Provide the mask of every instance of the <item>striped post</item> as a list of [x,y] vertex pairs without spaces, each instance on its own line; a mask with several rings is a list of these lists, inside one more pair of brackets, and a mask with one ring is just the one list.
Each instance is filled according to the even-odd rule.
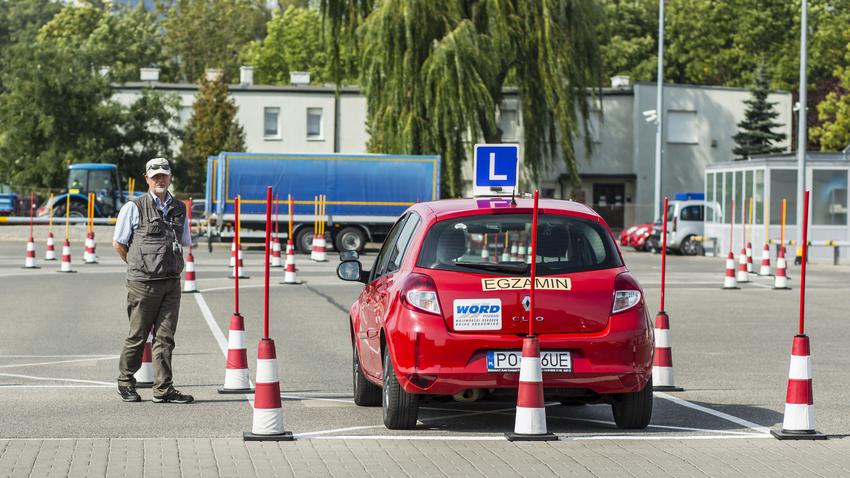
[[235,238],[232,242],[231,250],[231,254],[229,266],[230,267],[232,268],[236,266],[237,254],[237,242]]
[[655,342],[655,349],[652,372],[653,380],[653,391],[683,391],[683,389],[674,385],[674,379],[671,342],[670,337],[669,322],[669,318],[666,312],[660,311],[656,316],[654,332]]
[[57,272],[68,273],[73,273],[77,271],[72,270],[71,263],[71,252],[70,243],[68,239],[66,238],[63,244],[62,253],[62,260],[60,270]]
[[509,441],[528,440],[557,440],[557,436],[547,431],[544,397],[544,391],[542,379],[542,369],[540,361],[540,347],[538,337],[533,335],[524,337],[521,357],[519,383],[514,432],[506,434]]
[[752,246],[751,242],[747,242],[746,249],[746,257],[747,255],[746,268],[748,273],[752,273],[753,271],[753,267]]
[[738,289],[735,272],[735,260],[734,255],[732,251],[730,251],[727,257],[726,264],[726,271],[724,281],[723,289]]
[[744,283],[749,282],[747,267],[746,248],[742,248],[740,257],[739,258],[739,263],[736,280],[740,283]]
[[183,290],[183,293],[193,293],[198,292],[196,284],[195,268],[194,259],[193,255],[190,248],[187,258],[185,266],[185,278]]
[[271,338],[262,338],[258,346],[258,355],[252,431],[243,433],[243,440],[248,441],[289,441],[294,439],[292,433],[284,430],[284,421],[280,393],[279,375],[274,342]]
[[27,243],[26,248],[25,263],[24,268],[31,269],[36,269],[40,268],[36,265],[35,258],[35,253],[34,240],[32,236],[30,236]]
[[777,259],[777,263],[775,279],[774,285],[773,289],[790,290],[787,279],[786,270],[787,266],[785,256],[785,247],[780,245],[779,253]]
[[225,394],[254,393],[250,383],[245,336],[244,323],[244,319],[238,312],[231,315],[228,339],[228,349],[225,374],[224,386],[218,390],[218,393]]
[[47,239],[45,256],[44,261],[56,261],[55,247],[55,243],[53,233],[49,231]]
[[296,273],[297,269],[295,263],[294,246],[291,239],[287,243],[286,259],[285,263],[284,280],[283,284],[293,285],[302,284],[297,280]]
[[760,276],[770,276],[770,255],[769,246],[767,242],[763,246],[762,252],[761,263],[759,273]]
[[778,439],[824,439],[828,436],[815,432],[812,378],[812,368],[808,335],[801,334],[794,336],[789,372],[782,430],[770,432]]

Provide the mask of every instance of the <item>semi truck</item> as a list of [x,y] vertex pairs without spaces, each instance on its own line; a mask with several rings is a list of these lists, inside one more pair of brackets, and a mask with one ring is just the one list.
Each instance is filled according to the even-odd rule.
[[272,185],[279,214],[280,238],[288,237],[288,196],[293,198],[293,241],[298,252],[309,253],[312,242],[315,205],[314,197],[325,195],[326,241],[338,251],[362,251],[367,242],[381,242],[400,214],[408,207],[417,202],[434,200],[440,198],[440,156],[360,154],[267,154],[224,152],[208,158],[206,183],[205,212],[209,218],[207,233],[210,240],[226,240],[233,237],[235,197],[240,195],[240,237],[261,237],[265,228],[266,188]]

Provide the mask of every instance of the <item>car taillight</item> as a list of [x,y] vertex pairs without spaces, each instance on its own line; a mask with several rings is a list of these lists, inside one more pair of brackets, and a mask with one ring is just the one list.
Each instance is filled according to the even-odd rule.
[[43,216],[47,214],[47,210],[45,207],[41,207],[37,210],[36,215],[37,216]]
[[406,279],[401,291],[402,302],[412,308],[421,311],[433,314],[440,315],[441,311],[439,303],[435,284],[433,280],[430,276],[419,273],[411,273]]
[[641,303],[641,299],[642,295],[641,290],[637,282],[631,274],[627,273],[622,273],[617,276],[614,282],[614,292],[613,303],[611,313],[616,314],[630,309]]

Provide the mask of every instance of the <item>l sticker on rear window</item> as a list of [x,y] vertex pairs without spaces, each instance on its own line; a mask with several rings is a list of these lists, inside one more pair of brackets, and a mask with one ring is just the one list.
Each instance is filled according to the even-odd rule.
[[500,299],[456,299],[453,303],[453,324],[455,330],[501,330],[502,326],[502,308]]
[[[495,278],[486,278],[482,279],[482,290],[486,291],[507,290],[526,290],[530,289],[531,280],[527,277],[499,277]],[[570,278],[556,277],[537,277],[535,283],[535,288],[542,290],[571,290],[571,282]]]

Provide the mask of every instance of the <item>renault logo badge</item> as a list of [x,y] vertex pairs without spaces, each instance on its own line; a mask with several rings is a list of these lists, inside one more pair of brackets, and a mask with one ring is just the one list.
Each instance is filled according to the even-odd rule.
[[525,311],[529,311],[530,305],[530,296],[527,295],[522,298],[521,302],[523,307]]

